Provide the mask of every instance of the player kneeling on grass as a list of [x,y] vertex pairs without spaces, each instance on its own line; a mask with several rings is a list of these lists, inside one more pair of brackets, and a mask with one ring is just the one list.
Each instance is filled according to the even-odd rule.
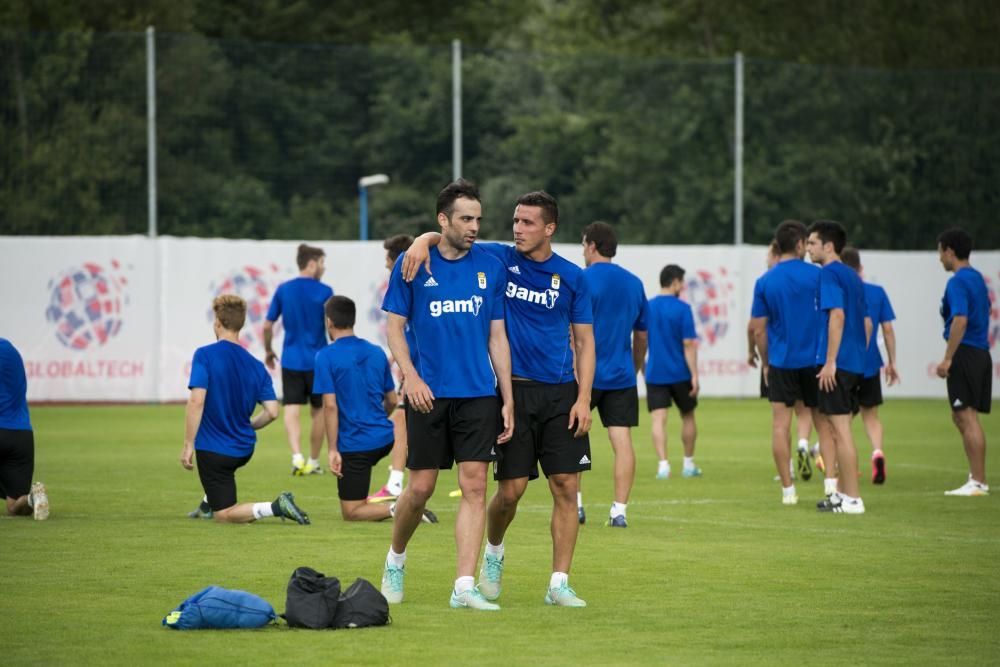
[[31,483],[34,467],[34,439],[26,397],[26,375],[23,361],[17,350],[8,340],[0,338],[0,497],[6,500],[6,512],[8,516],[30,515],[36,520],[46,520],[49,514],[49,504],[45,486],[40,482]]
[[[246,302],[236,295],[222,295],[213,300],[215,343],[198,349],[193,356],[189,386],[191,393],[186,407],[185,440],[181,456],[182,467],[193,470],[195,457],[205,495],[199,508],[188,515],[193,518],[214,518],[217,522],[246,523],[270,516],[293,519],[300,524],[310,524],[307,514],[295,505],[292,493],[284,492],[271,502],[237,504],[235,472],[251,459],[256,442],[256,432],[277,418],[279,410],[271,379],[263,364],[239,345],[238,338],[246,318]],[[253,412],[257,403],[263,404],[263,410],[253,417]]]
[[[393,451],[394,427],[388,416],[395,410],[397,399],[389,362],[381,348],[355,335],[356,304],[345,296],[333,296],[325,303],[325,321],[332,343],[316,354],[313,394],[322,395],[325,425],[329,448],[329,469],[338,479],[338,491],[343,519],[350,521],[377,521],[389,518],[395,513],[395,504],[372,503],[367,500],[372,468]],[[427,523],[438,523],[432,511],[424,509],[421,519]]]

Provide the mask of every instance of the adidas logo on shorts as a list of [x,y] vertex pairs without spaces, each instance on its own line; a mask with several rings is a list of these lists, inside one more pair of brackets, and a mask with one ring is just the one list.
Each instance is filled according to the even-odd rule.
[[589,464],[592,462],[591,461],[587,455],[585,455],[580,459],[579,464]]
[[962,407],[963,403],[960,399],[956,398],[953,404],[953,407]]
[[438,284],[434,278],[433,276],[432,276],[427,279],[423,285],[423,286],[428,287],[434,287],[438,286]]

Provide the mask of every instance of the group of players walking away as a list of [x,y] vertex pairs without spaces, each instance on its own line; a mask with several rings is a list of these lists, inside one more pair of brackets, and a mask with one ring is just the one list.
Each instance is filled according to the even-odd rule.
[[[507,535],[529,481],[545,475],[552,498],[552,571],[542,600],[551,606],[586,607],[568,581],[580,524],[585,522],[579,478],[591,467],[591,410],[597,408],[614,450],[614,497],[606,526],[623,529],[636,467],[630,429],[638,424],[637,374],[645,374],[660,480],[671,476],[665,445],[666,410],[675,402],[682,417],[683,477],[702,476],[694,462],[695,412],[699,390],[696,335],[691,307],[680,300],[685,270],[670,263],[660,274],[661,293],[647,302],[640,279],[612,262],[618,245],[612,226],[593,222],[582,235],[585,270],[555,253],[551,246],[559,221],[558,203],[544,191],[518,197],[513,216],[513,245],[477,242],[483,210],[476,186],[460,178],[443,189],[436,200],[439,230],[389,247],[392,272],[382,306],[388,316],[388,344],[403,378],[399,396],[383,349],[355,336],[356,305],[320,282],[326,257],[320,248],[299,246],[299,276],[279,287],[267,316],[265,363],[271,368],[279,360],[271,347],[275,323],[281,318],[286,335],[281,357],[285,418],[294,475],[322,474],[321,442],[329,441],[326,469],[335,476],[344,520],[393,520],[391,544],[383,566],[382,591],[391,604],[403,602],[408,543],[420,523],[438,522],[427,506],[441,470],[457,465],[460,502],[455,525],[456,573],[450,606],[489,611],[500,609]],[[884,368],[889,384],[897,381],[892,308],[882,288],[862,283],[860,255],[846,246],[844,227],[833,221],[779,224],[773,246],[774,264],[754,285],[751,361],[760,360],[764,390],[772,406],[772,452],[787,506],[799,502],[791,471],[791,414],[812,414],[823,454],[826,497],[816,506],[823,512],[861,514],[866,510],[858,488],[856,448],[850,430],[852,415],[860,411],[873,446],[873,482],[885,482],[886,468],[877,409],[881,402],[881,359],[872,331],[881,325],[888,355]],[[270,502],[238,502],[234,474],[253,457],[257,431],[279,417],[279,405],[266,367],[238,344],[247,306],[239,296],[221,295],[213,301],[215,343],[196,350],[192,363],[181,465],[198,471],[205,496],[191,517],[243,524],[271,516],[309,525],[309,516],[286,491]],[[952,273],[941,306],[947,347],[936,373],[947,380],[949,403],[969,461],[969,480],[947,495],[986,496],[985,438],[978,416],[991,408],[992,370],[988,338],[990,303],[982,275],[968,264],[973,241],[961,230],[948,230],[937,239],[941,264]],[[33,483],[34,453],[23,360],[10,343],[0,338],[0,491],[10,515],[49,516],[48,492],[40,482]],[[411,476],[404,489],[398,458],[387,489],[368,497],[373,467],[394,452],[404,457]],[[309,402],[312,419],[308,460],[301,452],[298,408]],[[498,487],[487,501],[487,477],[491,470]],[[406,420],[390,421],[403,404]]]

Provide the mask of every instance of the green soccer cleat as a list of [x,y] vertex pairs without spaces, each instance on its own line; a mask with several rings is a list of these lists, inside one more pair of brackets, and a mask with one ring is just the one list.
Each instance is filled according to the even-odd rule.
[[573,589],[568,586],[568,583],[564,583],[556,588],[549,588],[547,592],[544,600],[547,605],[582,608],[587,606],[586,602],[578,597]]
[[395,567],[386,562],[381,582],[381,592],[389,604],[400,604],[403,600],[403,584],[405,573],[405,566]]
[[688,478],[701,477],[703,473],[700,467],[694,466],[696,467],[686,467],[682,469],[682,477]]
[[499,598],[501,591],[501,583],[504,564],[504,559],[485,553],[478,581],[478,590],[486,600],[493,601]]
[[472,588],[460,594],[453,591],[450,600],[450,607],[455,609],[462,608],[466,608],[485,611],[496,611],[500,610],[500,606],[489,601],[485,597],[478,589]]
[[188,518],[197,519],[213,519],[213,510],[203,511],[200,507],[186,514]]
[[291,519],[302,525],[308,525],[311,523],[307,514],[295,504],[292,492],[284,492],[279,495],[275,502],[277,511],[274,514],[284,520],[286,518]]

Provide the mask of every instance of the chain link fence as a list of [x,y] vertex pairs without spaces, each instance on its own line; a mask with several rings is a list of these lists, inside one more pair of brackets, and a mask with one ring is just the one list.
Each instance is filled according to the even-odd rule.
[[[452,176],[452,88],[450,48],[401,45],[370,47],[262,43],[157,34],[155,63],[158,232],[162,234],[267,239],[349,239],[358,237],[358,178],[385,172],[392,182],[373,191],[370,201],[371,238],[432,227],[434,195]],[[587,223],[600,218],[617,225],[622,243],[703,244],[732,243],[734,211],[734,63],[474,50],[465,46],[462,67],[463,164],[465,176],[479,182],[484,200],[484,236],[506,240],[515,196],[544,188],[558,197],[563,215],[558,240],[572,242]],[[993,219],[1000,197],[1000,71],[893,71],[809,66],[747,59],[744,72],[744,240],[766,244],[776,223],[788,217],[840,219],[862,248],[932,248],[937,231],[962,224],[973,233],[979,247],[1000,247],[1000,227]],[[0,41],[0,233],[25,235],[142,234],[147,232],[146,36],[142,34],[5,34]]]

